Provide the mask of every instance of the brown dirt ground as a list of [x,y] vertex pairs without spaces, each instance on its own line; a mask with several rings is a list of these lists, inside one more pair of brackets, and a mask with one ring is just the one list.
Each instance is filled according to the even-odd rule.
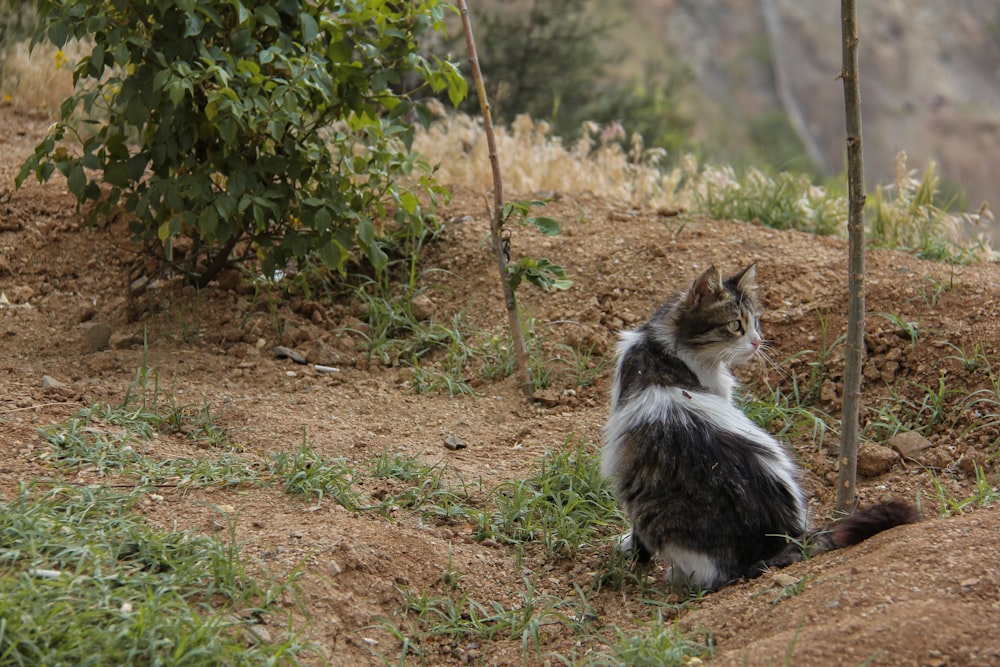
[[[554,343],[594,346],[596,382],[579,388],[564,372],[536,403],[524,400],[511,380],[475,383],[477,396],[418,395],[408,388],[411,370],[369,363],[356,349],[357,304],[299,299],[272,304],[239,286],[218,286],[199,292],[168,279],[130,305],[125,286],[147,266],[118,223],[89,228],[79,216],[61,178],[13,191],[13,176],[49,122],[0,108],[0,289],[11,303],[0,307],[0,497],[9,497],[19,483],[47,476],[100,484],[88,471],[58,471],[45,463],[47,446],[36,431],[96,402],[120,403],[143,360],[142,333],[148,335],[148,363],[180,404],[209,405],[216,421],[249,456],[298,451],[304,431],[319,454],[366,462],[385,450],[446,463],[466,480],[484,479],[486,486],[528,475],[545,449],[561,447],[569,438],[596,443],[607,412],[609,342],[620,328],[640,322],[665,295],[713,263],[729,271],[758,260],[772,358],[785,370],[747,371],[747,386],[760,388],[765,380],[787,393],[817,365],[825,377],[820,406],[838,415],[843,345],[821,364],[813,351],[823,348],[822,318],[831,341],[846,329],[845,241],[730,222],[680,219],[584,195],[559,194],[545,212],[565,222],[563,235],[546,239],[518,229],[513,251],[548,256],[565,267],[576,284],[567,292],[549,296],[524,288],[521,294],[542,335]],[[990,482],[996,484],[997,426],[967,430],[974,417],[961,404],[973,391],[994,386],[990,368],[964,369],[946,342],[999,359],[1000,267],[992,263],[951,268],[897,252],[873,251],[868,256],[868,362],[863,390],[866,407],[896,391],[895,406],[920,406],[928,388],[948,387],[942,421],[924,430],[934,446],[907,461],[885,449],[866,447],[859,486],[863,504],[892,496],[921,501],[926,520],[782,571],[807,582],[799,594],[781,598],[781,579],[766,575],[707,596],[678,612],[681,629],[711,631],[719,665],[1000,665],[1000,556],[997,548],[1000,508],[970,509],[961,515],[941,519],[928,468],[957,499],[974,492],[973,462],[984,465]],[[232,506],[238,515],[237,535],[247,560],[281,574],[305,559],[301,593],[312,622],[306,630],[332,664],[381,664],[380,651],[393,661],[399,644],[370,624],[399,610],[402,588],[439,590],[446,567],[462,572],[461,590],[480,602],[516,605],[524,576],[534,579],[537,593],[574,599],[579,584],[593,607],[596,626],[636,633],[654,609],[633,586],[592,591],[593,572],[605,561],[608,541],[558,560],[529,547],[519,563],[510,547],[473,541],[464,526],[423,524],[403,510],[391,519],[348,511],[329,501],[314,507],[273,488],[163,489],[140,505],[152,523],[210,533],[218,525],[204,501]],[[459,189],[442,214],[446,231],[427,251],[425,265],[448,270],[427,275],[428,292],[439,320],[463,311],[472,330],[504,333],[497,278],[481,242],[488,229],[481,194]],[[821,445],[807,435],[791,439],[806,468],[816,524],[830,517],[835,473],[830,434]],[[428,643],[426,664],[559,662],[522,651],[519,638],[471,647]],[[305,351],[322,349],[342,372],[322,375],[267,353],[278,341]],[[559,630],[544,634],[543,655],[607,649],[594,633],[575,636]],[[151,445],[151,455],[211,456],[180,434],[164,434]],[[88,350],[84,330],[106,321],[112,329],[111,349]],[[896,314],[921,326],[914,343],[878,312]],[[469,445],[454,452],[442,446],[450,433]],[[44,373],[66,383],[64,388],[43,390]],[[283,323],[284,340],[276,341],[273,320]]]

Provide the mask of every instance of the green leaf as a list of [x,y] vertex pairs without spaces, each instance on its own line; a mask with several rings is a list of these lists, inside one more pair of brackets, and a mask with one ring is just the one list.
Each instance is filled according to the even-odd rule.
[[87,184],[87,178],[83,167],[79,164],[75,164],[69,168],[67,175],[67,184],[70,191],[76,196],[78,200],[83,198],[83,194]]
[[272,7],[266,5],[257,8],[254,12],[257,19],[262,23],[270,27],[281,27],[281,22],[277,11]]
[[70,29],[70,25],[68,21],[57,21],[49,25],[48,34],[48,38],[56,47],[61,49],[66,43],[68,39]]
[[329,230],[332,221],[332,217],[329,210],[324,207],[317,210],[314,217],[313,222],[315,229],[321,232],[325,232]]
[[206,207],[201,213],[198,218],[198,226],[201,238],[208,240],[214,239],[219,220],[216,210],[212,207]]
[[419,206],[419,199],[412,193],[407,191],[400,194],[399,200],[401,205],[406,212],[410,214],[415,214]]
[[191,37],[198,36],[201,32],[204,26],[204,20],[197,13],[189,13],[186,20],[186,27],[183,37]]
[[170,232],[171,225],[169,221],[166,221],[159,225],[157,232],[157,236],[160,241],[165,241],[171,234],[171,230]]
[[326,267],[333,270],[342,271],[347,258],[347,254],[339,243],[331,239],[329,242],[319,247],[318,253],[321,260]]
[[560,232],[560,223],[553,218],[545,216],[539,216],[535,217],[530,217],[526,219],[526,223],[534,226],[542,233],[549,236],[558,235]]
[[319,27],[314,17],[307,13],[304,12],[299,15],[302,34],[302,43],[307,46],[312,44],[315,40],[319,32]]
[[368,248],[368,258],[375,270],[380,273],[384,270],[388,262],[388,256],[377,243],[373,243]]

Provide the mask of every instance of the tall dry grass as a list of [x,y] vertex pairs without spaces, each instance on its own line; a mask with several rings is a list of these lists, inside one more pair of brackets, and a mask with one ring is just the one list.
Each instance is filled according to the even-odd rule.
[[[617,124],[602,127],[592,123],[582,126],[579,138],[571,142],[550,135],[548,123],[520,115],[510,128],[496,127],[497,148],[505,189],[520,195],[543,192],[585,192],[653,206],[683,206],[693,203],[692,193],[683,186],[684,169],[660,170],[666,152],[659,148],[646,149],[637,134],[633,136],[627,153],[618,141],[624,137],[624,130]],[[443,115],[428,128],[418,130],[413,147],[431,162],[439,165],[438,178],[443,183],[487,190],[493,186],[487,144],[480,119],[462,114]]]
[[29,41],[25,40],[8,45],[0,79],[0,98],[3,104],[19,110],[52,115],[57,114],[60,104],[73,93],[73,69],[86,50],[78,43],[69,43],[61,50],[46,42],[37,44],[33,49],[29,49]]
[[[728,165],[699,164],[693,155],[682,156],[674,167],[664,168],[665,150],[644,147],[641,136],[633,135],[624,149],[620,140],[626,136],[620,125],[585,124],[574,142],[549,135],[549,124],[521,116],[508,128],[496,128],[497,151],[506,190],[516,197],[548,192],[585,193],[618,199],[630,205],[674,208],[721,219],[757,220],[768,226],[825,234],[846,235],[847,199],[839,189],[819,186],[803,175],[750,168],[740,173]],[[922,171],[906,169],[906,153],[900,153],[896,160],[901,165],[895,183],[876,187],[868,202],[869,238],[878,245],[912,251],[931,259],[955,261],[999,259],[992,242],[993,214],[985,203],[976,213],[952,212],[938,202],[938,180],[933,161]],[[487,191],[493,186],[482,121],[464,114],[442,114],[429,128],[418,130],[413,147],[433,164],[437,164],[439,182]]]

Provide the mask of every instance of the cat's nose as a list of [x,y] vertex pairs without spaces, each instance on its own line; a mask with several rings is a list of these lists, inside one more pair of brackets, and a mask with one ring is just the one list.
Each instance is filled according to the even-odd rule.
[[761,340],[759,339],[753,339],[752,341],[752,345],[755,350],[759,349],[761,345]]

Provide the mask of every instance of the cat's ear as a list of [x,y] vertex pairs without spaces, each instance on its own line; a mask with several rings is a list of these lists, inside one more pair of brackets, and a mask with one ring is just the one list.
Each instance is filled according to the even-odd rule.
[[759,287],[757,279],[756,262],[754,262],[740,272],[729,279],[743,293],[755,297],[758,295]]
[[699,306],[705,299],[715,294],[721,289],[722,283],[722,278],[721,271],[714,266],[712,266],[696,279],[691,288],[688,295],[688,300],[691,306],[695,308]]

